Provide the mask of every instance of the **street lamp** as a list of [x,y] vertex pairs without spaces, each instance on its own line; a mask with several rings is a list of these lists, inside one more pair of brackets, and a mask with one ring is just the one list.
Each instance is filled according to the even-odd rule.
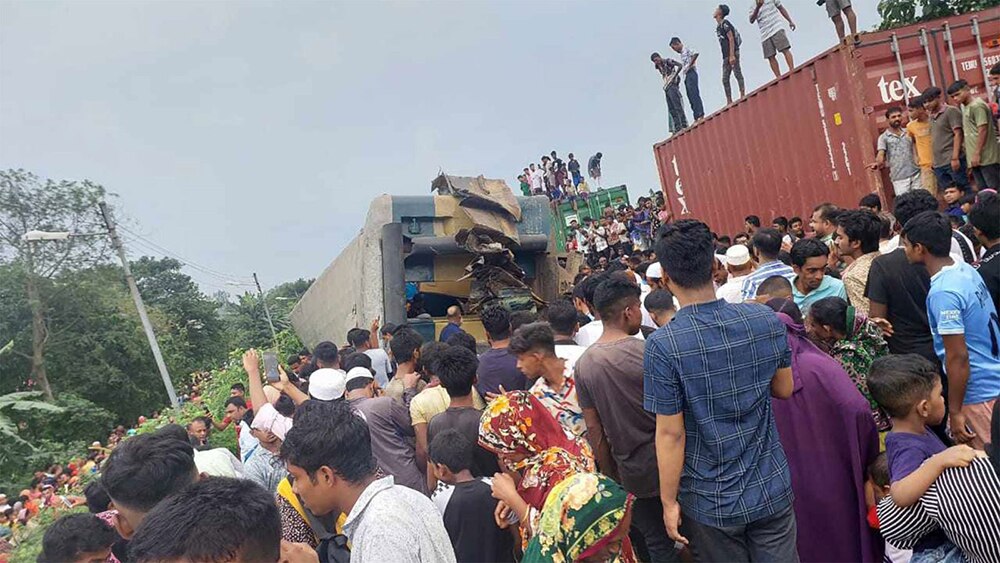
[[71,232],[50,232],[37,230],[33,230],[25,233],[21,236],[21,240],[27,242],[53,240],[66,240],[71,236]]

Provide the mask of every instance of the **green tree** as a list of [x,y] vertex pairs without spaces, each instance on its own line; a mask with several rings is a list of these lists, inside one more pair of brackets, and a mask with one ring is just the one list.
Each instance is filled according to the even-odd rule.
[[0,435],[4,440],[30,446],[30,444],[19,435],[17,425],[12,417],[14,413],[40,412],[63,413],[63,408],[38,400],[43,394],[39,392],[17,392],[0,396]]
[[157,259],[145,256],[131,262],[131,268],[145,303],[161,312],[167,321],[166,334],[157,333],[161,339],[169,338],[177,348],[178,359],[185,358],[183,365],[170,366],[171,371],[183,374],[212,367],[224,361],[229,348],[225,339],[225,326],[218,314],[218,303],[202,293],[195,282],[181,271],[182,263],[172,258]]
[[[262,301],[258,294],[247,292],[236,297],[235,301],[226,299],[220,307],[219,314],[227,326],[230,348],[240,349],[255,348],[271,348],[273,341]],[[291,329],[290,314],[295,305],[312,283],[312,280],[299,279],[294,281],[283,283],[267,291],[264,296],[277,332],[286,331]]]
[[107,249],[104,237],[73,236],[64,240],[30,241],[21,238],[30,231],[50,231],[89,235],[103,231],[104,227],[96,212],[98,204],[106,195],[103,187],[86,180],[80,182],[43,180],[24,170],[0,170],[0,263],[11,263],[21,270],[25,293],[31,316],[31,334],[30,349],[15,342],[14,353],[30,359],[30,379],[37,383],[47,400],[53,400],[53,392],[49,381],[45,359],[45,350],[54,334],[47,315],[49,298],[46,289],[52,286],[45,282],[64,272],[102,261]]
[[929,20],[983,10],[1000,5],[1000,0],[880,0],[877,7],[878,13],[882,19],[878,29],[887,30]]

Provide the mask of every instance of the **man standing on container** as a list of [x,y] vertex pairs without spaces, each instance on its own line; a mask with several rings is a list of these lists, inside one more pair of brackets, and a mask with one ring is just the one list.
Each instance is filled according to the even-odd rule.
[[937,189],[936,179],[933,169],[933,147],[930,121],[928,113],[924,106],[922,96],[915,96],[908,101],[909,120],[905,129],[912,140],[914,151],[914,160],[920,169],[921,173],[921,186],[931,193],[936,195]]
[[670,45],[673,50],[681,55],[682,73],[689,103],[692,109],[693,119],[695,122],[703,118],[704,112],[702,101],[700,96],[697,70],[695,66],[699,53],[684,46],[681,40],[677,36],[670,39]]
[[578,186],[582,182],[583,178],[580,171],[580,164],[575,158],[573,153],[569,153],[567,168],[571,175],[574,188]]
[[884,168],[888,162],[889,173],[895,195],[898,196],[912,189],[921,187],[920,176],[920,171],[914,161],[913,156],[914,151],[911,138],[902,126],[903,112],[899,106],[892,106],[886,110],[885,114],[889,127],[878,137],[876,162],[868,166],[873,170]]
[[[828,16],[833,20],[839,41],[846,42],[850,38],[856,46],[860,44],[860,39],[857,32],[857,24],[856,15],[851,5],[851,0],[825,0],[825,5]],[[842,14],[847,17],[851,35],[846,37]]]
[[590,176],[596,183],[599,188],[601,187],[601,179],[602,175],[601,166],[602,153],[598,152],[589,159],[588,166],[588,171]]
[[531,186],[532,194],[535,195],[543,195],[545,191],[544,188],[544,173],[541,169],[537,167],[535,163],[531,163],[529,167],[530,171],[528,179]]
[[797,28],[790,16],[779,0],[756,0],[750,15],[750,23],[757,23],[760,29],[763,52],[776,78],[780,77],[780,71],[776,56],[779,51],[784,55],[789,72],[794,66],[790,43],[786,35],[781,22],[781,16],[788,22],[790,28],[793,32]]
[[948,88],[949,97],[962,108],[964,147],[968,163],[979,189],[1000,189],[1000,145],[990,108],[983,99],[972,95],[967,82],[959,79]]
[[935,85],[926,89],[921,95],[930,117],[933,153],[933,167],[938,185],[943,188],[952,185],[958,185],[964,192],[969,190],[965,159],[962,154],[963,136],[963,125],[962,112],[957,108],[944,104],[941,100],[942,90]]
[[670,121],[670,133],[676,133],[686,128],[687,123],[683,108],[683,104],[679,86],[679,76],[683,66],[673,59],[663,59],[659,53],[653,52],[650,57],[656,69],[661,75],[664,81],[663,88],[665,93]]
[[730,12],[728,5],[720,4],[714,12],[714,18],[717,23],[716,33],[722,50],[723,72],[723,85],[727,101],[727,105],[733,102],[730,83],[730,74],[735,74],[740,93],[740,98],[745,97],[745,86],[739,58],[740,54],[739,50],[741,43],[740,37],[734,26],[726,19]]

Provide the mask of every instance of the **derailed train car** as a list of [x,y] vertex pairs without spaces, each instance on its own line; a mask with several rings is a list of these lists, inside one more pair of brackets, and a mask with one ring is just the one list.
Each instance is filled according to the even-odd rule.
[[341,344],[352,327],[368,327],[374,318],[397,325],[406,321],[428,339],[437,337],[444,324],[447,307],[458,304],[465,310],[464,329],[482,342],[486,338],[477,313],[492,302],[502,302],[513,310],[530,310],[568,290],[576,269],[555,251],[549,201],[545,196],[516,197],[502,180],[441,175],[431,183],[436,195],[420,196],[381,195],[372,201],[362,230],[318,277],[291,312],[293,328],[308,347],[326,339]]

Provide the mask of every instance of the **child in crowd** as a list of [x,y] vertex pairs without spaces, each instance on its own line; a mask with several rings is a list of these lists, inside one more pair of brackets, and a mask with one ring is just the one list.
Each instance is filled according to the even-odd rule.
[[[951,467],[967,467],[975,458],[984,455],[964,444],[947,448],[927,426],[940,424],[946,414],[940,375],[936,367],[926,359],[916,354],[884,356],[873,362],[867,382],[872,397],[892,418],[892,430],[887,436],[885,442],[890,479],[890,492],[896,506],[907,507],[917,503],[927,490],[944,470]],[[919,540],[913,550],[912,563],[951,561],[963,561],[961,553],[939,528]]]
[[118,535],[112,527],[93,514],[70,514],[58,519],[45,531],[42,541],[42,552],[37,559],[41,563],[90,563],[106,561],[110,554],[112,544],[118,539]]
[[669,323],[676,313],[673,294],[665,289],[655,289],[646,296],[643,304],[655,324],[657,329]]
[[950,185],[945,188],[943,192],[943,198],[948,207],[944,210],[946,214],[961,217],[964,223],[965,217],[965,213],[962,208],[960,201],[965,195],[965,191],[960,187],[956,185]]
[[433,499],[435,504],[442,514],[445,527],[451,540],[458,562],[492,561],[499,562],[513,562],[516,526],[512,526],[507,530],[499,528],[494,517],[498,501],[493,498],[489,481],[475,478],[471,473],[474,443],[469,437],[455,429],[448,429],[434,436],[429,449],[430,462],[437,480],[452,486],[437,493]]
[[785,276],[775,275],[767,278],[759,285],[756,294],[756,301],[760,303],[766,303],[772,299],[792,299],[793,295],[791,282]]
[[[868,523],[872,528],[878,530],[880,526],[878,521],[876,509],[878,504],[882,499],[890,494],[890,476],[887,456],[884,452],[879,454],[868,468],[868,487],[872,494],[869,503]],[[912,550],[897,548],[885,541],[885,561],[892,563],[909,563],[912,556]]]

